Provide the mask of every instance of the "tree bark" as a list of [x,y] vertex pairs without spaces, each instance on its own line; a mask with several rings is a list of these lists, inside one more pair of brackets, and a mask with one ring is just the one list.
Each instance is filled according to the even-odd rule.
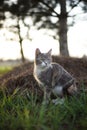
[[59,36],[60,50],[60,55],[67,56],[69,56],[68,46],[67,39],[67,18],[66,5],[66,0],[60,0],[60,9],[61,11],[59,19]]

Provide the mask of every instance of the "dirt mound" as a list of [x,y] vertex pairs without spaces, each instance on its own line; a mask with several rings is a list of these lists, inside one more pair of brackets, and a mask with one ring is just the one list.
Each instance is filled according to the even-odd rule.
[[[1,88],[3,86],[7,87],[7,88],[9,92],[9,93],[13,92],[15,88],[19,87],[21,90],[27,88],[30,90],[28,91],[32,91],[36,93],[38,92],[38,94],[42,94],[42,92],[38,86],[33,76],[33,63],[31,63],[27,62],[29,63],[24,64],[13,69],[13,70],[1,77],[0,78],[0,84]],[[61,65],[76,78],[77,83],[80,87],[83,82],[87,87],[87,60],[83,59],[76,58],[72,58],[58,57],[53,57],[53,61],[59,63]]]

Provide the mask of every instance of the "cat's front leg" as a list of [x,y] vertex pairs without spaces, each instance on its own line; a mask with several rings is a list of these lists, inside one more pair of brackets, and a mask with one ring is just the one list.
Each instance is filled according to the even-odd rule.
[[53,99],[52,102],[52,103],[56,105],[61,104],[63,104],[65,100],[64,98],[55,98],[57,99]]
[[44,105],[49,103],[50,99],[51,92],[48,88],[48,86],[45,86],[44,89],[44,96],[43,103]]

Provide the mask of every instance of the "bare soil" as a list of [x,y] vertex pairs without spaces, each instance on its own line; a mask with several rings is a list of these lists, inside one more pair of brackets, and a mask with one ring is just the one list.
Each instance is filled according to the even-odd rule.
[[[6,87],[9,93],[12,93],[13,92],[15,88],[20,88],[20,90],[23,90],[27,88],[30,92],[36,93],[40,95],[42,95],[43,92],[42,92],[38,86],[38,85],[33,76],[33,63],[30,63],[28,62],[24,64],[14,68],[13,70],[6,74],[1,77],[0,78],[0,86],[1,88]],[[53,56],[53,61],[59,63],[61,65],[76,78],[76,81],[79,88],[80,86],[81,88],[82,84],[84,84],[86,88],[87,84],[87,59],[82,59],[84,58],[78,59],[80,58],[63,57],[59,57],[55,56],[54,58]]]

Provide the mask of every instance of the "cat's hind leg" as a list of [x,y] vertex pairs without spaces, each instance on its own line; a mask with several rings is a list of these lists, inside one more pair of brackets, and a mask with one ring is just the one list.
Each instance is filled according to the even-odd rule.
[[70,95],[76,95],[78,92],[76,85],[77,84],[72,84],[67,90]]

